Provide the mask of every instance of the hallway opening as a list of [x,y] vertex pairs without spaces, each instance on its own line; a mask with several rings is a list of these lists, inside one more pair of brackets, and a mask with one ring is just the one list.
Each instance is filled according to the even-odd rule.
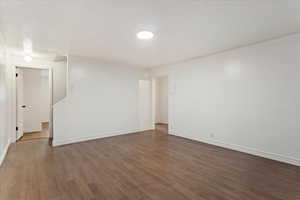
[[50,135],[49,134],[49,122],[43,122],[41,123],[42,125],[42,129],[41,131],[29,132],[23,134],[23,136],[17,141],[19,142],[31,140],[38,139],[49,139]]
[[28,68],[22,67],[16,67],[16,114],[17,118],[16,127],[16,138],[18,142],[22,141],[26,141],[36,139],[49,139],[50,137],[51,108],[52,100],[51,88],[50,71],[49,69]]
[[163,76],[153,79],[154,83],[153,85],[154,89],[153,94],[154,92],[154,105],[153,103],[154,110],[153,108],[154,117],[155,129],[157,129],[160,133],[161,131],[167,133],[168,133],[169,115],[169,100],[168,96],[169,96],[168,76]]

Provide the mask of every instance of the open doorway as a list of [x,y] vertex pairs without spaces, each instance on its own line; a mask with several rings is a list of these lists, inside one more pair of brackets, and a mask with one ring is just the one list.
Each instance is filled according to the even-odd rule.
[[163,77],[158,77],[154,79],[155,83],[154,85],[155,89],[154,94],[155,92],[154,106],[154,110],[155,116],[154,114],[155,127],[156,131],[160,133],[164,133],[166,134],[168,133],[169,111],[168,112],[169,106],[169,101],[168,97],[169,95],[168,76],[161,76]]
[[16,67],[16,111],[17,121],[16,138],[18,142],[39,139],[47,139],[51,138],[52,106],[52,86],[51,70],[47,69],[43,69],[22,67]]

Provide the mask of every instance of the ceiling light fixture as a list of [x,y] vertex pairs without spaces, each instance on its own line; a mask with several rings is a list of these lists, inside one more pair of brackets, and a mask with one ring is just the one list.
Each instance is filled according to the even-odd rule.
[[26,62],[31,62],[32,61],[32,57],[28,55],[26,55],[25,54],[24,59]]
[[148,31],[141,31],[137,33],[137,37],[142,40],[149,40],[153,38],[154,36],[154,34],[152,32]]

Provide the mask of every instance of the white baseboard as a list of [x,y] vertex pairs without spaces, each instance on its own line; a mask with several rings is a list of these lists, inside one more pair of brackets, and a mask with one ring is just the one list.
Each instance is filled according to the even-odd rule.
[[295,158],[290,157],[274,153],[266,152],[251,148],[239,145],[226,143],[220,141],[197,137],[188,135],[189,136],[183,135],[182,135],[174,131],[173,131],[169,133],[172,135],[181,137],[197,141],[218,146],[225,148],[234,150],[249,154],[266,158],[282,162],[298,166],[300,166],[300,160]]
[[38,129],[33,129],[25,130],[24,128],[23,132],[24,134],[28,133],[41,132],[42,130],[42,126]]
[[64,139],[61,140],[53,138],[53,141],[52,146],[55,146],[53,147],[69,144],[81,142],[98,139],[114,136],[122,135],[139,132],[142,131],[138,129],[134,129],[132,130],[114,131],[115,132],[103,133],[93,134],[86,136],[80,137],[76,137]]
[[140,128],[139,132],[142,132],[154,130],[156,128],[149,127],[151,128],[141,129]]
[[0,166],[1,166],[3,162],[8,151],[9,145],[10,147],[10,141],[6,146],[3,152],[0,156]]

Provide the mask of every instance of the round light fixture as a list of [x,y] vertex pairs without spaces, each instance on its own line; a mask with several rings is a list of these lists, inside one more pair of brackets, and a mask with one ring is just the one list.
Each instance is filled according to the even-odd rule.
[[141,31],[137,33],[137,37],[142,40],[148,40],[153,38],[154,36],[154,34],[152,32],[148,31]]
[[28,55],[26,55],[25,54],[24,59],[26,62],[31,62],[32,61],[32,57]]

